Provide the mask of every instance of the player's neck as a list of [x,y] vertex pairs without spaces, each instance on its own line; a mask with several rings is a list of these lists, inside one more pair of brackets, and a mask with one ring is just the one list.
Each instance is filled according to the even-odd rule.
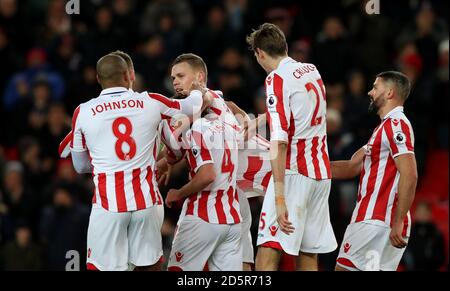
[[286,55],[284,56],[280,56],[273,58],[269,58],[267,64],[267,73],[270,74],[270,73],[278,68],[282,60],[289,56]]
[[388,104],[379,110],[378,114],[381,120],[385,119],[388,113],[395,109],[397,107],[402,106],[404,105],[399,102],[395,102],[395,103]]
[[102,90],[105,90],[113,88],[124,88],[128,89],[130,88],[129,84],[107,84],[109,85],[104,85],[102,86]]

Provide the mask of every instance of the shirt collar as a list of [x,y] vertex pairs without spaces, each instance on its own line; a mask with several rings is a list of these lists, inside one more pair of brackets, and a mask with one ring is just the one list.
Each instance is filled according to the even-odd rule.
[[111,87],[113,88],[109,88],[102,90],[102,91],[100,95],[101,96],[118,95],[123,93],[128,92],[128,89],[123,87]]
[[279,64],[277,68],[277,69],[285,65],[286,64],[292,62],[296,62],[290,57],[286,57],[282,59]]
[[384,120],[388,119],[390,117],[395,113],[398,112],[403,112],[404,108],[403,106],[398,106],[396,107],[386,114],[384,118],[382,119]]

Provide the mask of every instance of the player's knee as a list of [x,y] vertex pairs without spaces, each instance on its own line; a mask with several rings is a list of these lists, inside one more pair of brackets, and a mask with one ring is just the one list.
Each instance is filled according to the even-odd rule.
[[308,260],[313,260],[317,261],[318,257],[318,254],[316,253],[312,253],[300,252],[300,257],[302,257]]
[[251,263],[245,263],[244,261],[243,266],[243,271],[251,271],[253,270],[252,266],[254,265]]
[[298,257],[297,270],[302,271],[318,271],[318,254],[310,253],[300,252],[300,256]]
[[275,249],[271,248],[264,247],[260,247],[257,254],[256,259],[255,267],[256,271],[277,271],[281,252]]

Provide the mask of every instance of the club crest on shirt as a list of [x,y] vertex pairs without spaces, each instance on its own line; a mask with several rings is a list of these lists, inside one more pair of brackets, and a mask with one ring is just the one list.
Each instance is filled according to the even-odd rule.
[[406,137],[404,133],[400,131],[396,132],[395,132],[394,136],[394,140],[396,144],[404,144],[406,141]]
[[270,95],[269,97],[268,95],[267,102],[267,107],[270,109],[276,108],[276,106],[278,101],[276,96],[274,95]]

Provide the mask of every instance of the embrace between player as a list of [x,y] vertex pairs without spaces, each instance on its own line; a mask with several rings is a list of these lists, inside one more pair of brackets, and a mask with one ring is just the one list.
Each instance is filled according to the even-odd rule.
[[[173,163],[186,155],[191,169],[191,181],[181,189],[169,191],[165,204],[186,198],[178,224],[169,264],[170,269],[201,270],[207,263],[210,270],[241,270],[243,263],[253,263],[253,251],[248,227],[243,224],[252,218],[240,208],[249,209],[244,192],[254,192],[259,187],[266,192],[260,218],[256,270],[277,270],[281,254],[285,252],[298,257],[297,270],[318,270],[317,254],[335,251],[337,244],[329,218],[328,199],[332,179],[346,179],[361,174],[357,203],[352,220],[346,232],[336,266],[337,270],[366,270],[368,250],[376,250],[380,257],[379,270],[396,270],[407,242],[411,223],[409,213],[414,196],[417,178],[412,127],[403,113],[402,106],[410,91],[410,81],[400,72],[387,72],[379,74],[369,95],[373,106],[382,121],[367,144],[348,161],[329,162],[326,133],[326,89],[317,68],[311,64],[299,63],[288,57],[287,44],[283,33],[276,25],[265,24],[246,38],[258,62],[266,70],[267,120],[270,126],[270,143],[257,136],[242,137],[239,120],[232,115],[242,111],[234,104],[226,103],[219,92],[206,89],[207,69],[200,57],[190,54],[182,55],[173,63],[172,74],[174,88],[178,95],[189,96],[185,99],[172,100],[158,94],[129,92],[134,74],[130,57],[111,54],[101,59],[98,65],[99,81],[105,89],[100,96],[80,106],[75,112],[71,145],[72,159],[78,172],[93,172],[96,188],[88,236],[88,263],[99,269],[126,269],[128,263],[141,267],[156,266],[161,254],[162,201],[155,179],[158,129],[168,149],[166,156]],[[180,112],[195,117],[194,106],[204,111],[204,116],[177,133],[169,120]],[[121,100],[130,98],[145,108],[127,107],[89,115],[89,109],[113,107]],[[250,154],[242,144],[252,142],[258,143],[257,152]],[[147,107],[158,108],[161,115],[145,113]],[[270,154],[271,170],[268,159],[261,159],[258,153]],[[103,246],[114,238],[118,243],[108,248]],[[174,134],[177,146],[171,149],[170,144]],[[111,227],[100,229],[107,220]],[[135,239],[139,235],[146,234],[145,239]],[[142,247],[152,250],[146,253]],[[225,254],[230,260],[222,260]]]

